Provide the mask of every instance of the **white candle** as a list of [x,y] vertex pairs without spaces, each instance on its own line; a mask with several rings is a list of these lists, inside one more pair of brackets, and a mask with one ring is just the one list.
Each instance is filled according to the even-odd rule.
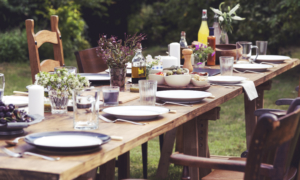
[[170,44],[169,47],[169,52],[170,54],[168,55],[173,56],[177,58],[176,65],[176,66],[180,66],[180,44],[176,42],[174,42]]
[[163,64],[163,68],[168,68],[172,66],[173,65],[178,66],[177,63],[177,58],[172,56],[160,56],[162,60]]
[[37,114],[43,116],[44,116],[44,87],[39,85],[32,85],[28,87],[29,93],[29,114]]

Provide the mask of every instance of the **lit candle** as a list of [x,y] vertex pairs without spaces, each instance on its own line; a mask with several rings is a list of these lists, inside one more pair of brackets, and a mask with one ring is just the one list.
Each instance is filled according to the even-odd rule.
[[32,85],[28,87],[29,93],[29,114],[37,114],[43,116],[44,116],[44,87],[39,85]]

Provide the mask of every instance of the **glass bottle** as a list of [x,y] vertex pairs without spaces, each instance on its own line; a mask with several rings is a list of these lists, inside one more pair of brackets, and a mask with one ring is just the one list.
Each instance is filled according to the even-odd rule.
[[[209,27],[208,45],[210,47],[215,51],[216,47],[216,37],[214,35],[214,29],[213,27]],[[212,66],[216,64],[215,61],[215,53],[212,57],[211,54],[208,55],[207,64],[208,66]]]
[[221,30],[218,20],[219,17],[216,13],[214,16],[214,21],[213,25],[214,31],[214,35],[216,38],[216,44],[220,44],[220,38]]
[[198,34],[198,42],[202,43],[203,44],[207,45],[207,38],[209,35],[209,31],[207,21],[207,10],[205,9],[203,9],[202,16],[202,20],[200,28]]
[[184,63],[184,56],[182,54],[182,50],[186,48],[188,48],[187,42],[186,39],[186,35],[185,31],[182,31],[181,34],[181,38],[179,44],[180,42],[180,64],[183,65]]
[[144,81],[146,78],[146,61],[143,55],[142,54],[142,48],[141,44],[138,44],[138,50],[137,48],[136,53],[132,60],[132,83],[134,84],[138,83],[138,81],[143,79]]

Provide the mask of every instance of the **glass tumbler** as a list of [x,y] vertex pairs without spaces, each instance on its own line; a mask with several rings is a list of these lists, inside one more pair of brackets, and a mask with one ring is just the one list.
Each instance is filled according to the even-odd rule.
[[4,95],[5,83],[5,79],[4,74],[1,74],[0,72],[0,100],[2,101]]
[[230,76],[232,76],[233,69],[234,57],[230,56],[220,56],[220,67],[221,75]]
[[268,41],[256,41],[256,45],[258,48],[257,49],[258,55],[266,55],[267,49],[267,47]]
[[103,88],[102,86],[102,91],[104,106],[118,106],[119,102],[119,95],[120,87],[118,86],[104,86]]
[[85,88],[81,89],[75,89],[73,93],[73,116],[74,114],[73,121],[73,125],[74,129],[81,130],[89,130],[98,129],[99,123],[99,113],[100,103],[99,99],[100,93],[100,89],[94,88]]
[[140,99],[140,103],[141,105],[145,105],[154,106],[156,102],[156,97],[157,85],[157,81],[153,80],[139,80],[139,87]]
[[[257,50],[257,46],[253,46],[252,43],[252,42],[243,41],[240,41],[236,43],[242,46],[242,54],[241,58],[238,59],[241,60],[245,60],[250,61],[250,59],[252,52],[252,48],[256,48]],[[256,58],[252,60],[255,61],[258,55],[258,51],[256,51]]]

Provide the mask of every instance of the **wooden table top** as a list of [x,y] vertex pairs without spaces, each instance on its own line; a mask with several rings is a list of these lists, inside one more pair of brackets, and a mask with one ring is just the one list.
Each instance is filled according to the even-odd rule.
[[[58,161],[49,161],[31,156],[24,158],[12,158],[0,151],[0,173],[3,177],[7,177],[11,179],[21,179],[17,177],[26,175],[33,177],[30,179],[73,179],[110,160],[153,138],[170,130],[192,119],[197,116],[202,114],[243,93],[242,87],[234,86],[234,89],[221,86],[212,86],[206,91],[211,93],[216,97],[212,100],[207,98],[200,103],[192,105],[194,107],[187,107],[172,105],[166,105],[165,107],[178,112],[174,114],[169,113],[161,116],[157,119],[150,121],[144,121],[148,124],[141,126],[125,123],[107,123],[100,120],[99,129],[92,131],[109,135],[122,136],[124,141],[116,141],[112,140],[108,143],[102,146],[102,150],[88,154],[78,155],[53,155],[45,153],[39,153],[55,157],[59,156],[62,159]],[[32,125],[24,130],[27,134],[51,131],[73,131],[73,112],[62,115],[53,115],[50,113],[45,114],[45,120],[40,123]],[[300,64],[299,59],[286,60],[284,64],[279,64],[267,71],[261,74],[247,73],[233,73],[234,76],[241,76],[246,77],[253,81],[257,86],[290,69]],[[17,146],[8,148],[16,152],[28,151],[39,152],[23,141],[21,141]],[[5,146],[4,140],[12,139],[14,138],[0,137],[0,146]],[[133,100],[123,105],[138,105],[138,100]],[[211,68],[218,68],[216,66]]]

